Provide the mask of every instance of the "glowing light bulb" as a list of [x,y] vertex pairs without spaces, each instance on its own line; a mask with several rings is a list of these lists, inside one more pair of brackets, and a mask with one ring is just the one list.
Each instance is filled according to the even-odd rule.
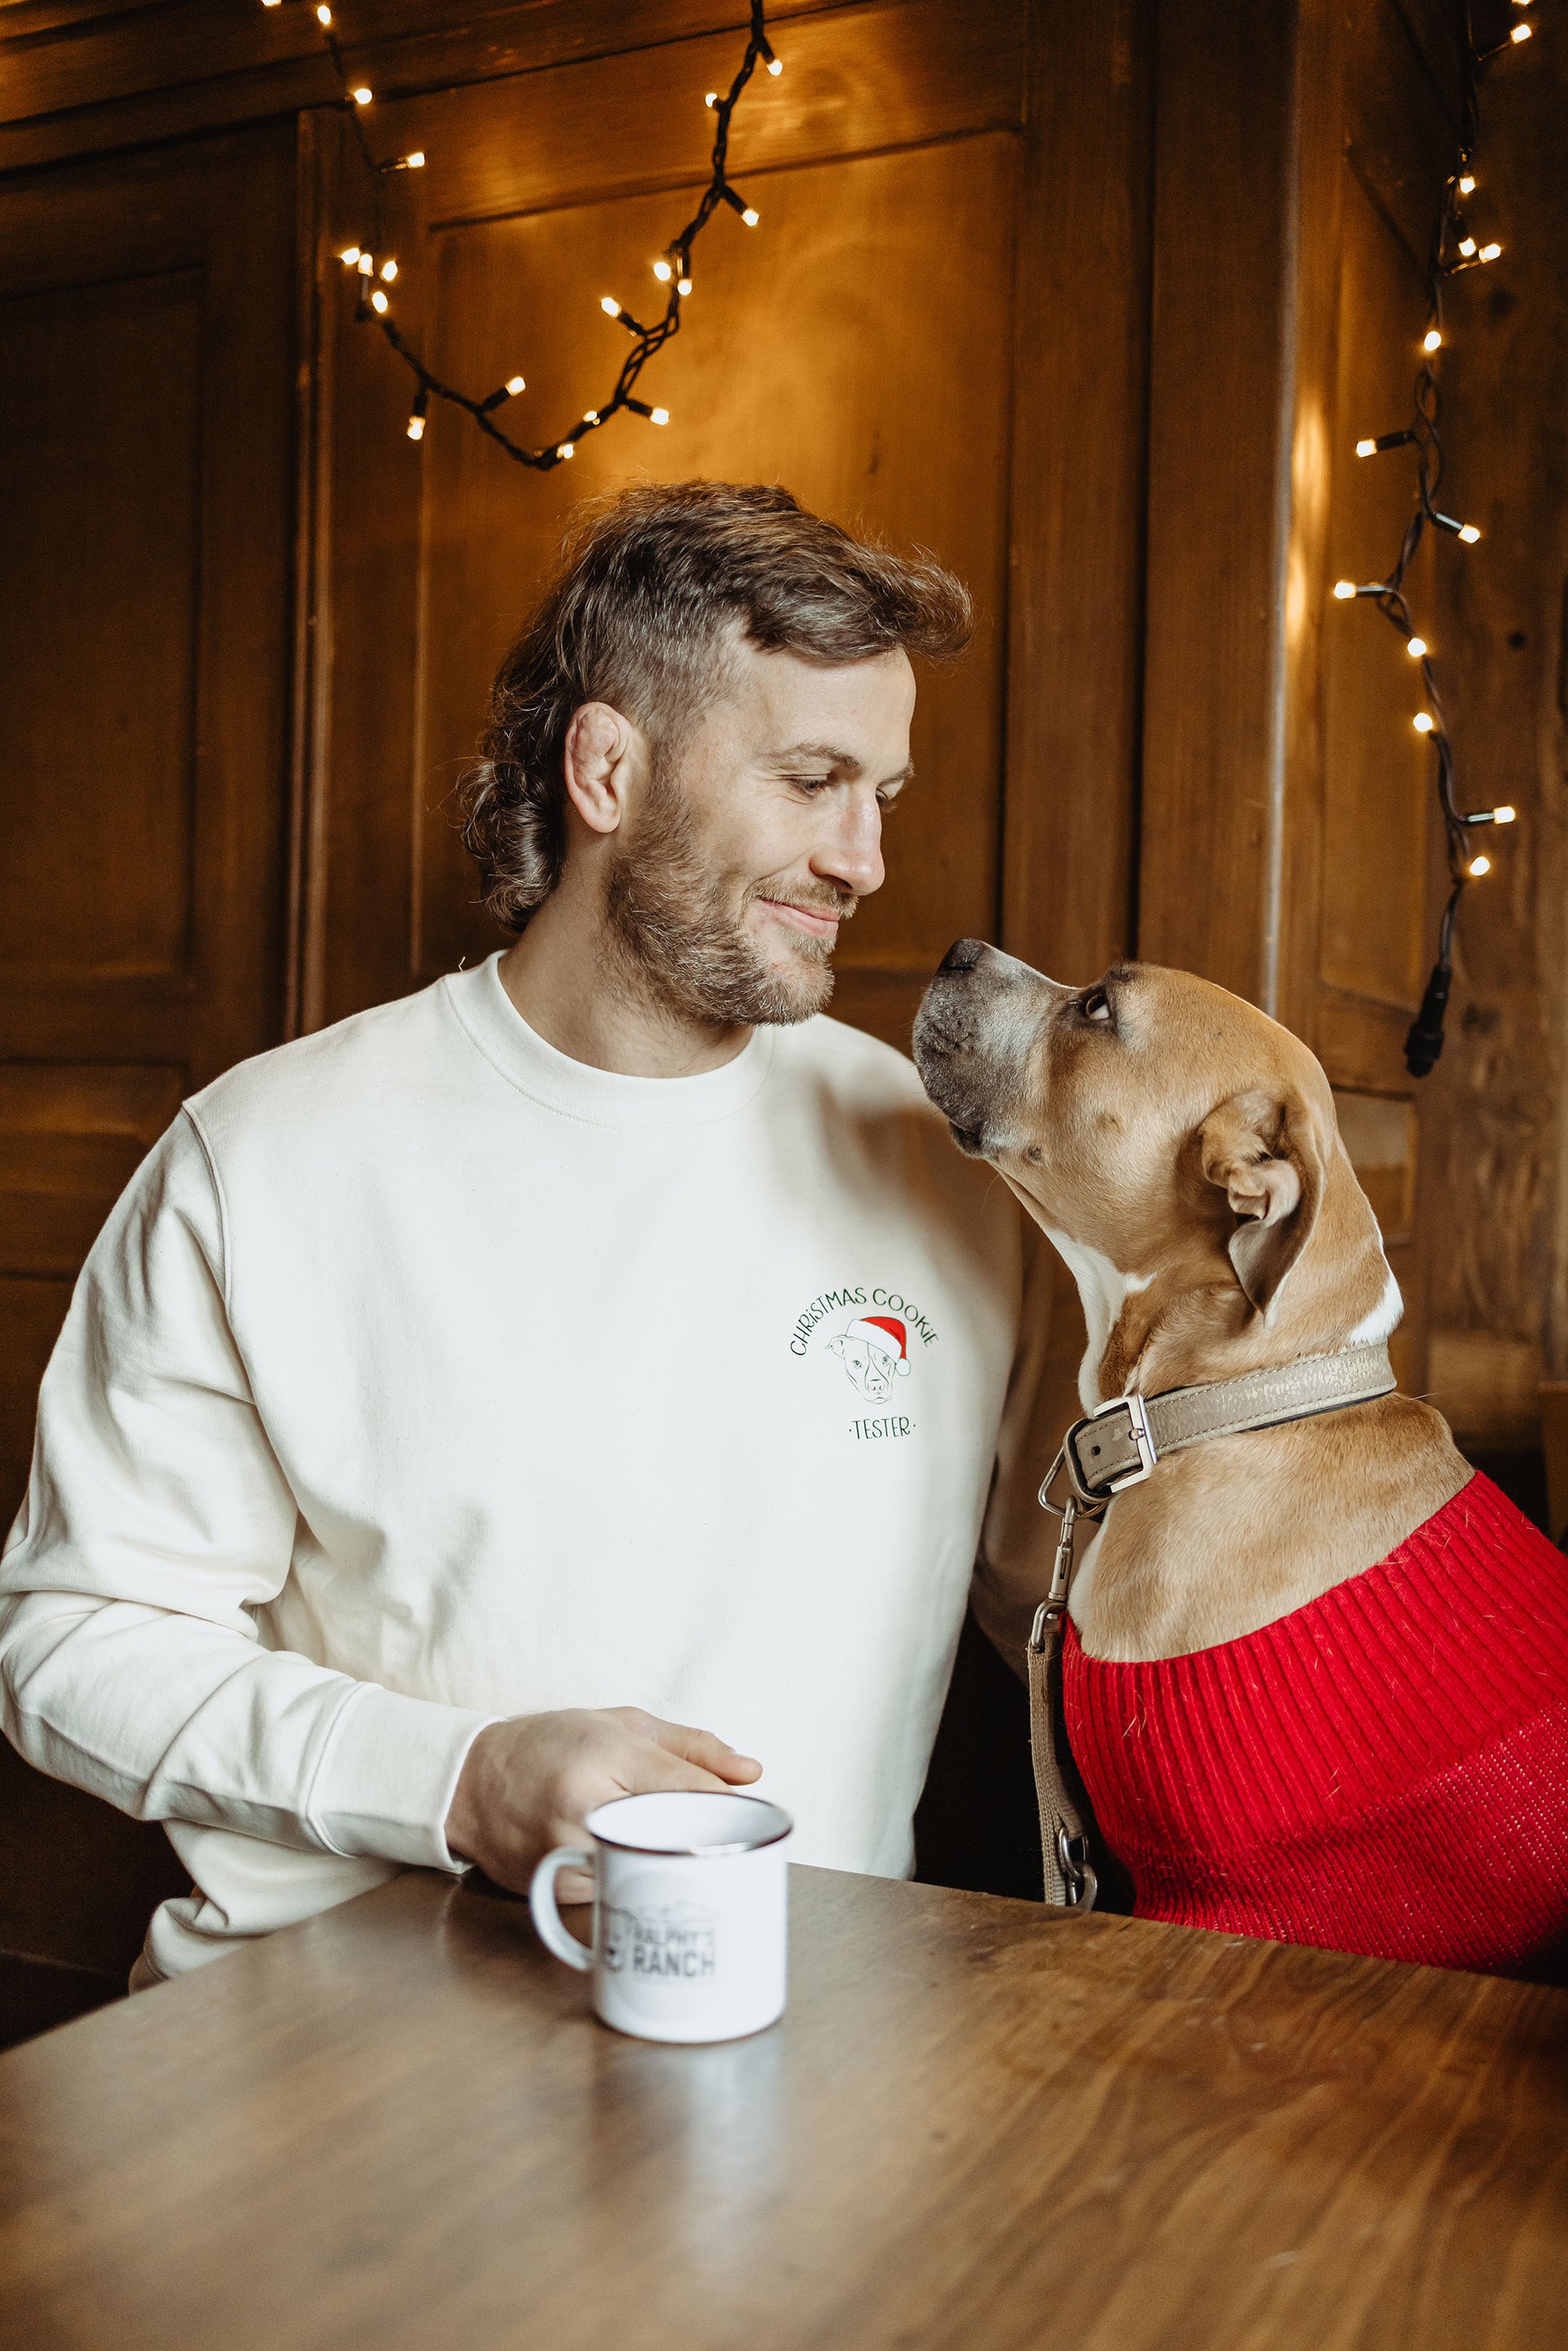
[[607,296],[601,298],[600,307],[604,313],[612,318],[618,318],[622,308],[614,298]]
[[1516,820],[1516,810],[1511,805],[1504,804],[1494,809],[1491,812],[1493,822],[1500,825],[1511,824]]
[[1490,263],[1500,257],[1503,249],[1500,243],[1492,242],[1479,248],[1478,258],[1484,263]]
[[770,76],[777,78],[782,72],[783,68],[781,61],[775,57],[771,57],[768,62],[767,69]]
[[718,98],[716,91],[710,91],[705,94],[705,107],[710,110],[717,109]]
[[1406,651],[1411,657],[1417,660],[1423,658],[1428,650],[1426,641],[1417,635],[1414,635],[1407,641]]
[[274,7],[281,5],[281,0],[262,0],[263,6],[267,8]]
[[1358,457],[1367,457],[1376,453],[1376,440],[1370,437],[1365,437],[1357,441],[1355,447],[1355,453]]
[[1470,878],[1478,879],[1481,878],[1491,870],[1491,861],[1484,854],[1478,854],[1469,861],[1466,870]]
[[1424,711],[1416,714],[1412,722],[1416,730],[1423,735],[1430,733],[1434,726],[1434,720],[1428,713]]
[[653,273],[661,283],[668,283],[673,276],[672,265],[666,260],[661,259],[653,263]]
[[389,308],[388,297],[378,287],[371,293],[371,308],[379,314],[384,315]]
[[751,228],[758,225],[760,214],[755,207],[747,206],[742,210],[741,217],[745,225]]
[[426,159],[423,151],[414,151],[399,160],[398,169],[417,170],[424,168]]
[[1333,593],[1337,600],[1344,601],[1354,599],[1356,593],[1355,583],[1347,580],[1342,580],[1334,583]]
[[1471,524],[1465,524],[1458,529],[1458,536],[1464,543],[1472,544],[1478,542],[1481,536],[1480,528]]
[[423,438],[426,420],[422,414],[414,413],[410,416],[407,428],[407,434],[411,441],[418,442]]
[[1458,192],[1467,196],[1474,193],[1477,183],[1474,176],[1467,173],[1459,178],[1458,183]]
[[583,423],[592,424],[599,423],[599,413],[597,410],[591,409],[585,412]]
[[339,256],[341,263],[350,267],[358,263],[361,257],[361,249],[356,244],[343,250]]
[[1434,352],[1441,347],[1443,340],[1440,331],[1434,328],[1427,331],[1423,338],[1422,348],[1428,352]]
[[526,389],[525,379],[520,375],[515,375],[507,381],[505,389],[508,396],[515,397]]
[[396,279],[398,272],[398,266],[395,259],[389,259],[382,265],[381,277],[385,282],[390,283]]
[[677,281],[677,293],[683,297],[689,296],[693,289],[693,280],[688,277],[684,277]]
[[1458,242],[1458,251],[1466,257],[1473,256],[1477,252],[1477,245],[1474,237],[1467,236]]
[[353,89],[350,94],[355,103],[362,107],[370,104],[372,99],[372,93],[368,86],[361,85]]
[[357,267],[360,274],[363,276],[370,276],[373,269],[373,257],[368,251],[361,250],[358,256]]
[[569,441],[559,445],[556,453],[559,458],[568,461],[575,456],[575,445]]
[[1527,22],[1514,26],[1510,35],[1511,41],[1515,45],[1520,45],[1527,41],[1531,37],[1532,28]]
[[332,13],[330,7],[322,0],[322,5],[318,5],[315,12],[319,22],[324,26],[329,26],[332,21]]
[[650,411],[650,421],[656,425],[667,425],[670,420],[669,411],[662,407],[656,406]]

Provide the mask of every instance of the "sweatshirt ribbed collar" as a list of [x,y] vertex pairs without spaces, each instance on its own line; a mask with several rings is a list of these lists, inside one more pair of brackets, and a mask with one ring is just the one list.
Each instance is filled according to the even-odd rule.
[[456,1019],[475,1046],[507,1081],[548,1110],[585,1123],[618,1130],[665,1130],[701,1126],[734,1114],[756,1098],[770,1071],[774,1042],[771,1030],[758,1028],[734,1059],[718,1069],[685,1078],[653,1079],[606,1071],[562,1054],[530,1028],[513,1004],[499,976],[500,950],[480,965],[446,977],[440,984]]

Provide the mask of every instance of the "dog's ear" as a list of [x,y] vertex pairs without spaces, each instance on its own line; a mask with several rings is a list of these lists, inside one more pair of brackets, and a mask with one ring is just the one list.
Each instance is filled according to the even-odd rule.
[[1197,1132],[1204,1178],[1226,1191],[1230,1209],[1240,1219],[1228,1244],[1228,1254],[1244,1293],[1257,1311],[1266,1312],[1313,1231],[1322,1200],[1325,1170],[1315,1125],[1306,1102],[1293,1092],[1282,1096],[1259,1087],[1217,1104]]

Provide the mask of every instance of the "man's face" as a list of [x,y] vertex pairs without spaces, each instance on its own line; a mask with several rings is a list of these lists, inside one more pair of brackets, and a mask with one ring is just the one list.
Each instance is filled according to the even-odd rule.
[[797,1022],[824,1008],[832,990],[831,958],[841,925],[883,879],[881,836],[883,815],[907,779],[915,681],[901,651],[842,667],[821,667],[787,653],[763,653],[743,642],[730,647],[728,685],[672,756],[655,756],[607,878],[610,923],[644,984],[681,1016],[727,1023]]

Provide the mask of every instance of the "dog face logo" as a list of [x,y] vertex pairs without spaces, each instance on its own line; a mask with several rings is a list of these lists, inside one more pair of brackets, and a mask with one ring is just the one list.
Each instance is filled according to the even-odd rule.
[[891,1394],[895,1378],[909,1374],[905,1322],[889,1314],[859,1318],[829,1342],[828,1352],[840,1359],[849,1380],[860,1395],[873,1402],[884,1399]]

